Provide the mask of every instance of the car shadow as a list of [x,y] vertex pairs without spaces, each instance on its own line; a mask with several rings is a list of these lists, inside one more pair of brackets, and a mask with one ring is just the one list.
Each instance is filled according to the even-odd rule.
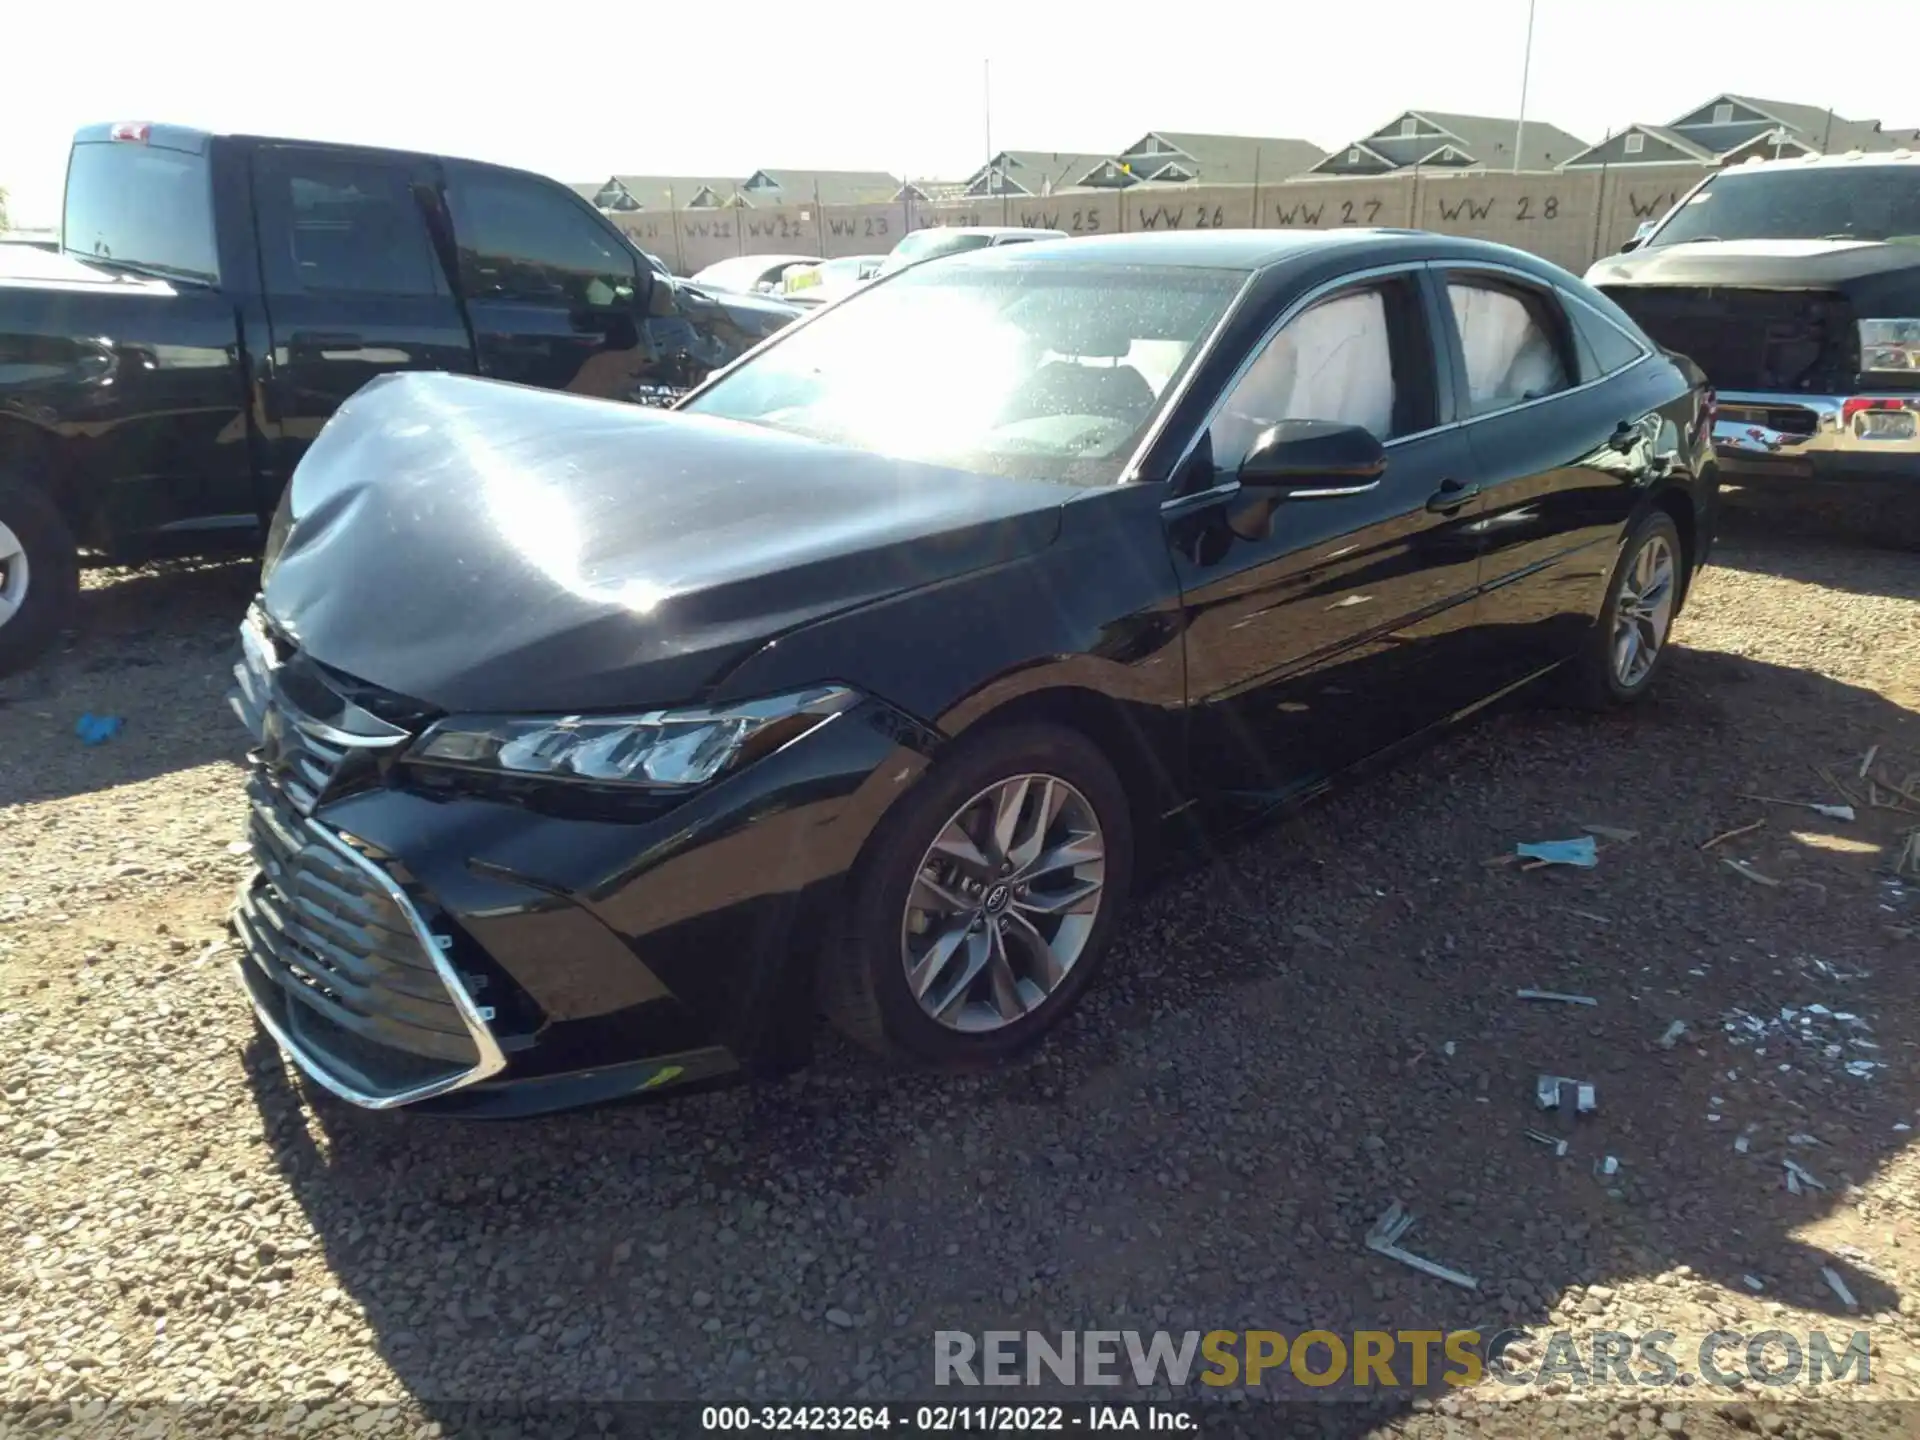
[[[1730,1331],[1794,1330],[1770,1305],[1811,1313],[1841,1352],[1854,1332],[1889,1330],[1901,1298],[1875,1263],[1860,1189],[1904,1151],[1920,1093],[1906,1058],[1920,1041],[1920,976],[1888,926],[1917,923],[1881,872],[1906,815],[1875,809],[1850,825],[1741,799],[1746,791],[1814,797],[1805,761],[1882,746],[1920,766],[1920,717],[1865,689],[1731,655],[1679,648],[1658,692],[1630,716],[1510,709],[1167,877],[1148,893],[1085,1005],[1033,1056],[985,1075],[903,1075],[828,1039],[808,1071],[735,1089],[500,1125],[358,1111],[317,1096],[258,1038],[246,1061],[268,1144],[339,1289],[375,1331],[381,1359],[409,1396],[458,1435],[481,1405],[510,1401],[983,1398],[931,1384],[935,1329],[1455,1330],[1660,1329],[1675,1304],[1712,1298]],[[1368,1251],[1365,1234],[1394,1197],[1418,1214],[1407,1248],[1476,1278],[1474,1292],[1445,1285]],[[1515,842],[1571,837],[1604,824],[1595,868],[1524,871],[1507,862]],[[1315,1406],[1317,1434],[1361,1436],[1413,1397],[1409,1387],[1364,1404]],[[1534,1098],[1541,1073],[1592,1081],[1599,1104],[1586,1117],[1543,1112]],[[1586,995],[1593,1006],[1516,999],[1524,987]],[[1288,1380],[1277,1394],[1325,1398]]]
[[[243,756],[245,737],[224,701],[237,651],[236,629],[257,586],[257,565],[246,561],[161,563],[138,569],[87,572],[76,626],[49,654],[19,673],[0,678],[0,750],[11,762],[0,770],[0,808],[82,794]],[[85,745],[74,729],[82,714],[120,719],[121,730],[100,744]]]
[[1874,548],[1830,536],[1820,540],[1801,539],[1793,529],[1769,523],[1767,517],[1735,512],[1737,517],[1722,526],[1711,559],[1716,567],[1781,578],[1846,592],[1906,600],[1920,599],[1920,556],[1899,550]]

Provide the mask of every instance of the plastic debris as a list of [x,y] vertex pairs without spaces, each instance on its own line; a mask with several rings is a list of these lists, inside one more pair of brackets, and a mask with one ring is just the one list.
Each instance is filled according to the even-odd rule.
[[1778,888],[1781,882],[1764,874],[1745,861],[1722,857],[1722,864],[1749,880],[1770,887]]
[[1818,1146],[1824,1144],[1815,1136],[1806,1132],[1796,1132],[1787,1136],[1787,1143],[1792,1146],[1802,1147],[1811,1146]]
[[1588,824],[1581,827],[1587,834],[1618,843],[1628,843],[1638,839],[1640,832],[1636,830],[1601,824]]
[[1658,1041],[1661,1048],[1671,1050],[1688,1032],[1686,1021],[1675,1019],[1667,1028]]
[[76,723],[75,734],[85,745],[92,746],[102,744],[116,736],[124,728],[124,721],[120,716],[98,715],[85,711]]
[[1517,858],[1536,861],[1548,865],[1558,864],[1590,869],[1597,865],[1597,845],[1591,834],[1574,839],[1542,842],[1521,842],[1516,844],[1515,853]]
[[1546,1001],[1594,1007],[1598,1005],[1597,998],[1560,992],[1545,991],[1532,989],[1521,989],[1516,992],[1516,998],[1527,1000]]
[[1821,1266],[1821,1273],[1826,1282],[1847,1309],[1855,1311],[1858,1307],[1858,1301],[1838,1273],[1830,1266]]
[[1762,1280],[1751,1274],[1743,1274],[1742,1279],[1744,1284],[1751,1290],[1755,1292],[1761,1292],[1765,1288]]
[[1592,1171],[1597,1177],[1604,1178],[1613,1176],[1619,1172],[1619,1162],[1616,1156],[1607,1155],[1596,1161]]
[[1743,794],[1742,798],[1762,803],[1780,805],[1810,810],[1829,818],[1847,821],[1855,821],[1856,815],[1853,806],[1804,801],[1754,794]]
[[1402,1249],[1398,1242],[1414,1225],[1416,1218],[1395,1199],[1381,1216],[1366,1238],[1367,1247],[1376,1253],[1400,1262],[1440,1280],[1470,1290],[1478,1290],[1478,1282],[1474,1277],[1452,1270]]
[[1570,1144],[1565,1138],[1552,1136],[1529,1128],[1525,1133],[1526,1138],[1552,1149],[1557,1157],[1563,1157],[1569,1152]]
[[1733,1143],[1733,1147],[1736,1153],[1743,1154],[1749,1153],[1750,1141],[1748,1136],[1742,1135],[1737,1137]]
[[1451,1057],[1455,1055],[1457,1050],[1457,1046],[1456,1042],[1450,1040],[1445,1042],[1442,1047],[1443,1052],[1446,1056]]
[[1828,1187],[1810,1172],[1790,1158],[1782,1158],[1782,1165],[1787,1177],[1789,1190],[1799,1193],[1794,1181],[1809,1188],[1825,1191]]
[[1597,1093],[1594,1084],[1554,1075],[1542,1074],[1536,1080],[1536,1102],[1542,1110],[1562,1109],[1565,1102],[1570,1099],[1578,1114],[1590,1113],[1597,1108]]
[[1882,1062],[1862,1059],[1847,1061],[1843,1068],[1851,1077],[1863,1079],[1870,1078],[1874,1070],[1884,1067]]
[[1858,772],[1858,779],[1866,779],[1880,748],[1877,743],[1870,747],[1862,759]]

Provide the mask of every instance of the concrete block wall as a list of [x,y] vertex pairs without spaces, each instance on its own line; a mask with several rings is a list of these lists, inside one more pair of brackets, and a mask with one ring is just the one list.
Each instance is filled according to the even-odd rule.
[[646,213],[612,217],[638,243],[683,275],[735,255],[788,253],[833,256],[886,253],[905,233],[941,225],[1015,225],[1059,229],[1075,236],[1177,229],[1407,227],[1489,239],[1535,253],[1579,274],[1598,256],[1618,249],[1641,221],[1662,215],[1706,172],[1698,166],[1629,166],[1600,172],[1431,172],[1380,179],[1336,179],[1233,186],[1155,187],[917,205],[811,206]]

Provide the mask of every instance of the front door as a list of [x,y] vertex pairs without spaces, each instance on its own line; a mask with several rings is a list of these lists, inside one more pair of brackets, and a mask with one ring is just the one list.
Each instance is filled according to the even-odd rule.
[[253,156],[253,188],[271,343],[262,390],[264,457],[260,513],[270,514],[280,489],[310,442],[341,403],[373,377],[392,370],[474,371],[474,355],[461,310],[435,252],[421,199],[437,181],[427,162],[320,147],[287,145],[262,147]]
[[460,285],[474,333],[481,373],[493,379],[626,401],[656,380],[655,352],[644,326],[654,276],[612,226],[566,188],[532,176],[476,164],[448,162],[446,196],[458,261]]
[[[1416,267],[1333,291],[1287,320],[1233,382],[1189,460],[1176,473],[1166,524],[1186,609],[1190,737],[1197,778],[1208,788],[1255,805],[1286,799],[1479,697],[1473,632],[1478,563],[1471,457],[1464,435],[1443,426],[1436,307]],[[1280,419],[1326,420],[1361,425],[1383,440],[1389,463],[1370,485],[1330,483],[1273,505],[1270,531],[1258,525],[1259,503],[1229,492],[1240,461],[1260,430]]]

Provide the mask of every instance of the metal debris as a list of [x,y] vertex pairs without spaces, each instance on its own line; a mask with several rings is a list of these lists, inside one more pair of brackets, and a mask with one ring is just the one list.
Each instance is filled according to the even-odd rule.
[[1828,1187],[1810,1172],[1790,1158],[1783,1157],[1782,1164],[1788,1180],[1787,1188],[1795,1193],[1800,1193],[1794,1182],[1824,1192]]
[[1689,1032],[1685,1020],[1673,1020],[1658,1041],[1661,1048],[1670,1050]]
[[1830,1266],[1821,1266],[1821,1273],[1826,1282],[1847,1309],[1855,1311],[1858,1307],[1858,1301],[1838,1273]]
[[1722,864],[1751,881],[1770,887],[1778,888],[1781,882],[1764,874],[1744,861],[1723,857]]
[[1628,843],[1637,839],[1640,834],[1639,830],[1622,828],[1603,824],[1588,824],[1580,827],[1588,834],[1617,843]]
[[1806,1132],[1796,1132],[1787,1136],[1787,1144],[1794,1146],[1818,1146],[1824,1144],[1815,1136]]
[[1870,747],[1861,761],[1858,772],[1858,778],[1864,780],[1868,778],[1869,772],[1878,753],[1879,747],[1877,743]]
[[1552,1136],[1529,1128],[1525,1133],[1526,1138],[1552,1149],[1557,1157],[1563,1157],[1569,1152],[1570,1142],[1564,1138]]
[[1743,1274],[1742,1280],[1751,1291],[1760,1292],[1764,1290],[1764,1283],[1757,1277],[1751,1274]]
[[1449,1057],[1453,1057],[1456,1053],[1457,1049],[1457,1045],[1455,1041],[1450,1040],[1445,1042],[1442,1047],[1444,1054]]
[[1780,805],[1810,810],[1829,818],[1847,821],[1855,821],[1856,815],[1853,806],[1804,801],[1747,793],[1743,793],[1741,798],[1761,803]]
[[1516,999],[1546,1001],[1594,1007],[1598,1005],[1597,998],[1567,993],[1528,989],[1516,990]]
[[1540,1109],[1549,1110],[1562,1109],[1565,1101],[1570,1100],[1578,1114],[1592,1113],[1597,1107],[1597,1094],[1595,1084],[1543,1073],[1536,1080],[1536,1102]]
[[1414,1225],[1416,1218],[1395,1199],[1380,1217],[1366,1238],[1367,1247],[1376,1253],[1398,1261],[1448,1283],[1470,1290],[1478,1290],[1478,1282],[1475,1278],[1415,1255],[1401,1248],[1398,1242]]

